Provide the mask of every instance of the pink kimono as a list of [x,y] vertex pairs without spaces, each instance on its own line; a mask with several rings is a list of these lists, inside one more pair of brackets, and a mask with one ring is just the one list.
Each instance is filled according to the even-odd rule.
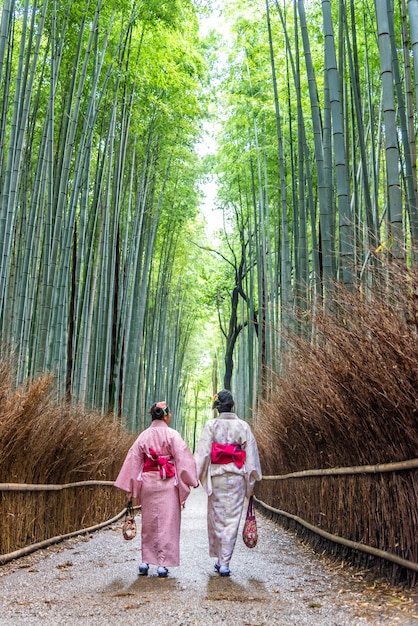
[[[163,420],[154,420],[148,429],[141,433],[130,449],[115,482],[115,486],[133,495],[137,504],[141,504],[142,510],[141,536],[142,540],[142,561],[147,564],[169,567],[174,567],[180,564],[179,551],[181,512],[181,506],[186,500],[190,492],[190,488],[198,485],[195,462],[192,453],[178,432],[171,428]],[[159,469],[152,471],[150,459],[157,454],[160,458]],[[165,471],[164,464],[168,464],[175,471]]]

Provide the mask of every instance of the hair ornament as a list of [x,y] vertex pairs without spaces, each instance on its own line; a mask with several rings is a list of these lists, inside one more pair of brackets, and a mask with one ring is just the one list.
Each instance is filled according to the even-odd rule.
[[167,405],[165,401],[161,401],[156,403],[156,407],[162,409],[164,415],[167,415],[168,409]]

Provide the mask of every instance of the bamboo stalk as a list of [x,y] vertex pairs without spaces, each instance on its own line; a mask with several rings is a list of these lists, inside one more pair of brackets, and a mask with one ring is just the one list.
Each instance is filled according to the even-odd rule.
[[[358,474],[372,474],[401,471],[405,470],[418,468],[418,458],[405,461],[382,464],[347,467],[305,470],[281,475],[271,475],[263,476],[263,480],[284,480],[292,478],[318,476],[328,476]],[[69,488],[84,486],[113,486],[115,481],[97,480],[89,480],[63,484],[32,484],[10,483],[0,483],[0,491],[20,491],[24,492],[33,491],[58,491]]]
[[114,481],[99,480],[95,481],[91,481],[81,481],[72,483],[60,484],[31,484],[9,483],[0,483],[0,491],[19,491],[23,492],[36,491],[59,491],[70,488],[84,486],[114,486]]
[[276,509],[268,505],[262,501],[255,498],[256,502],[266,509],[274,513],[284,516],[293,520],[302,525],[309,530],[335,543],[348,547],[352,549],[361,551],[372,555],[392,562],[398,565],[418,572],[418,563],[407,560],[385,551],[377,548],[356,542],[350,540],[330,533],[318,527],[311,524],[305,520],[297,516],[282,510]]
[[405,461],[390,463],[348,467],[343,467],[320,469],[305,470],[281,475],[271,475],[263,476],[263,480],[285,480],[291,478],[305,477],[314,476],[362,474],[374,474],[388,472],[393,472],[418,468],[418,458]]

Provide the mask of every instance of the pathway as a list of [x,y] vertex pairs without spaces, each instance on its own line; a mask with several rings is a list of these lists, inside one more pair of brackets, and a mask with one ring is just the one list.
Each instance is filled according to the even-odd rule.
[[290,533],[258,514],[260,538],[256,548],[249,550],[239,537],[231,565],[232,577],[223,579],[213,571],[213,560],[208,555],[206,528],[206,497],[201,487],[193,491],[183,512],[181,549],[182,566],[171,569],[169,579],[158,579],[153,567],[148,577],[137,577],[140,537],[129,542],[122,540],[121,523],[87,537],[81,537],[38,552],[0,568],[0,624],[20,625],[55,624],[105,625],[212,626],[224,624],[230,626],[395,626],[418,626],[418,603],[416,595],[404,593],[387,585],[368,586],[362,576],[336,566],[316,556]]

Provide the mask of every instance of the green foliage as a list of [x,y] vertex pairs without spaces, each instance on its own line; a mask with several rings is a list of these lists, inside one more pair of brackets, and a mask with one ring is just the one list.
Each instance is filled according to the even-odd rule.
[[[181,372],[193,324],[205,309],[219,318],[223,330],[236,326],[239,371],[249,375],[255,361],[258,389],[268,390],[268,370],[280,367],[280,342],[274,333],[294,325],[293,307],[318,303],[331,306],[328,281],[350,271],[357,281],[366,275],[374,243],[393,240],[394,228],[408,246],[417,240],[414,142],[414,92],[401,93],[413,77],[408,66],[407,21],[394,6],[392,47],[402,67],[397,85],[386,85],[385,100],[394,92],[392,137],[403,137],[396,154],[383,146],[390,127],[381,123],[382,81],[375,15],[365,0],[352,3],[269,3],[269,22],[263,2],[232,0],[220,8],[230,30],[224,35],[213,30],[200,41],[198,17],[212,12],[212,3],[189,1],[62,2],[20,5],[4,29],[9,38],[0,42],[1,77],[0,174],[2,189],[0,212],[0,320],[3,336],[19,355],[18,380],[49,368],[57,373],[59,388],[103,410],[126,411],[135,424],[148,396],[168,385],[183,387],[180,378],[170,382],[169,367]],[[199,221],[199,182],[216,176],[221,232],[209,242],[205,241]],[[206,117],[217,131],[218,151],[201,162],[195,151]],[[336,68],[325,64],[334,81],[327,85],[323,58],[331,41],[336,47]],[[154,358],[151,342],[164,343],[158,336],[158,324],[165,328],[168,347]],[[402,201],[394,224],[394,195]],[[385,173],[397,180],[388,189]],[[239,293],[239,307],[234,309],[234,290]],[[351,236],[354,254],[346,254]],[[310,330],[298,321],[301,335]],[[393,17],[379,5],[384,19]],[[335,113],[337,103],[342,113],[340,122]],[[329,101],[328,86],[336,90]],[[171,365],[161,366],[167,354]]]
[[[197,187],[201,171],[193,146],[198,138],[205,103],[202,93],[207,71],[198,36],[198,24],[193,3],[188,0],[135,2],[130,1],[96,3],[67,2],[28,7],[28,12],[16,12],[14,29],[8,27],[10,55],[2,77],[2,104],[0,176],[4,183],[0,219],[4,255],[1,270],[2,277],[0,319],[5,340],[11,343],[18,356],[18,380],[45,370],[56,371],[58,391],[75,400],[120,414],[123,409],[128,422],[139,427],[148,397],[156,383],[154,362],[145,371],[140,362],[150,351],[156,330],[146,311],[161,311],[161,322],[168,338],[178,333],[170,348],[173,358],[167,366],[167,377],[157,384],[181,387],[181,381],[169,371],[175,366],[181,377],[183,353],[191,332],[187,308],[179,296],[178,286],[191,280],[185,273],[185,236],[197,214]],[[163,313],[160,287],[176,302],[171,314]],[[167,280],[162,278],[163,268],[171,268]],[[181,394],[172,401],[181,404]]]

